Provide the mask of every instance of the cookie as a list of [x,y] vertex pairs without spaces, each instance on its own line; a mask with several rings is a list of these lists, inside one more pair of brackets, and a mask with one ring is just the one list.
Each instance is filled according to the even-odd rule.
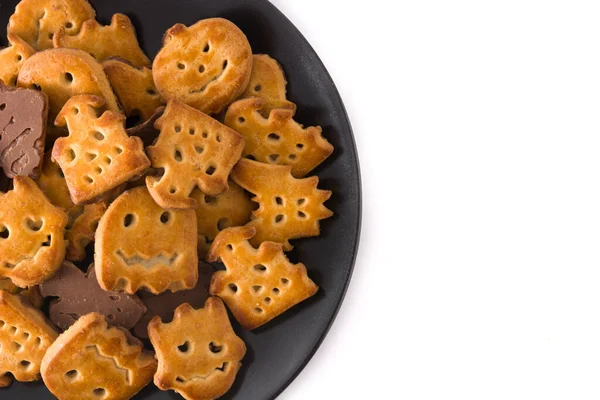
[[176,24],[165,33],[162,48],[156,56],[152,66],[154,81],[160,93],[167,99],[175,98],[208,114],[217,113],[243,93],[249,81],[252,69],[252,52],[246,36],[234,23],[222,18],[203,19],[188,27],[182,24]]
[[91,201],[142,173],[150,164],[144,152],[141,138],[129,137],[125,131],[124,124],[125,117],[121,114],[108,110],[98,117],[97,112],[105,103],[101,97],[89,95],[80,95],[70,98],[57,117],[56,126],[68,127],[69,137],[56,139],[51,156],[59,165],[64,173],[71,197],[75,205]]
[[71,327],[61,334],[49,348],[42,360],[41,367],[42,377],[49,391],[61,400],[80,400],[91,399],[118,400],[131,398],[152,380],[157,364],[153,354],[144,350],[141,343],[126,331],[116,327],[109,327],[103,315],[96,313],[90,313],[78,319]]
[[40,309],[43,304],[43,298],[40,293],[39,286],[32,286],[25,288],[21,288],[15,285],[9,278],[4,278],[0,280],[0,290],[4,290],[11,294],[17,294],[27,301],[36,309]]
[[7,36],[9,44],[9,46],[1,50],[0,51],[0,80],[11,86],[16,86],[18,73],[23,62],[34,54],[37,51],[34,49],[17,35],[9,33]]
[[27,176],[36,179],[39,175],[44,153],[44,147],[46,135],[46,127],[48,111],[48,101],[46,95],[40,92],[29,89],[14,88],[4,85],[0,80],[0,127],[0,165],[7,177],[12,178],[16,176]]
[[48,323],[43,314],[27,303],[23,302],[20,296],[11,294],[0,289],[0,350],[0,387],[8,386],[12,380],[10,373],[16,380],[26,382],[38,380],[40,376],[40,365],[45,352],[58,335],[54,328]]
[[137,293],[140,299],[147,308],[146,312],[135,326],[133,332],[139,338],[148,338],[147,325],[154,316],[159,316],[163,321],[168,322],[172,320],[174,311],[180,304],[187,303],[196,308],[202,307],[205,301],[209,296],[208,291],[212,274],[215,269],[209,264],[200,261],[198,268],[199,275],[197,284],[194,288],[187,290],[183,290],[176,292],[164,292],[158,295],[143,291]]
[[301,263],[292,264],[284,254],[282,243],[263,242],[257,250],[247,241],[255,235],[256,229],[250,226],[224,229],[215,239],[209,251],[207,259],[212,262],[222,260],[227,270],[215,272],[212,277],[209,294],[218,296],[224,301],[235,317],[245,329],[252,330],[266,323],[297,304],[314,295],[319,288],[308,276],[305,266]]
[[16,6],[14,14],[10,17],[7,29],[8,33],[17,34],[33,47],[39,50],[45,50],[53,47],[53,39],[54,35],[59,29],[64,27],[69,35],[76,34],[81,28],[84,21],[95,18],[95,12],[87,0],[21,0]]
[[242,156],[265,163],[291,166],[292,175],[297,178],[303,177],[326,159],[333,151],[333,146],[323,137],[321,128],[317,126],[312,126],[305,128],[293,119],[294,111],[285,109],[273,109],[266,119],[260,111],[264,109],[266,103],[261,98],[255,97],[236,101],[228,108],[224,123],[244,136],[246,145]]
[[272,165],[246,159],[241,159],[234,168],[231,175],[232,179],[242,187],[256,195],[252,200],[259,202],[259,208],[253,212],[253,218],[248,225],[256,228],[256,235],[249,240],[255,247],[266,241],[283,243],[285,251],[291,250],[293,246],[289,243],[290,239],[320,235],[319,220],[331,217],[333,213],[322,204],[331,197],[331,191],[317,189],[319,180],[317,175],[302,179],[295,179],[291,174],[291,167],[282,165]]
[[154,377],[154,383],[161,390],[174,390],[188,400],[215,399],[223,395],[230,389],[241,366],[240,362],[246,352],[246,344],[233,332],[225,307],[220,299],[211,297],[206,300],[204,308],[196,310],[188,304],[183,304],[177,308],[172,322],[163,324],[158,316],[154,317],[148,327],[148,332],[158,360],[158,369]]
[[49,308],[49,315],[52,322],[59,327],[64,330],[74,323],[83,315],[94,311],[106,316],[108,324],[116,326],[120,326],[126,329],[131,329],[139,320],[142,315],[146,312],[146,308],[137,296],[120,293],[104,291],[99,285],[96,277],[94,264],[90,265],[86,274],[70,262],[65,262],[57,274],[47,281],[43,282],[40,286],[41,295],[45,297],[53,296],[59,298],[51,301]]
[[118,103],[102,67],[94,58],[84,51],[75,49],[61,48],[57,49],[51,49],[37,53],[32,56],[23,63],[17,81],[19,87],[38,88],[48,96],[49,104],[49,121],[53,122],[58,114],[65,104],[71,97],[81,94],[95,95],[103,97],[107,108],[112,111],[119,112]]
[[128,135],[133,136],[137,136],[141,138],[145,146],[151,146],[155,142],[159,135],[160,131],[156,129],[154,125],[156,121],[164,113],[165,107],[161,106],[154,111],[150,118],[140,124],[127,129]]
[[55,48],[74,48],[83,50],[89,53],[100,62],[104,61],[111,57],[120,57],[138,66],[149,66],[151,62],[140,47],[137,39],[135,29],[129,18],[123,14],[118,13],[113,15],[110,25],[104,27],[94,19],[90,19],[84,22],[79,32],[75,35],[69,35],[63,27],[54,35],[53,42]]
[[14,189],[5,193],[0,193],[0,256],[0,278],[10,278],[13,283],[20,287],[25,287],[35,285],[47,279],[56,272],[64,258],[65,250],[64,230],[67,223],[67,215],[60,209],[52,205],[37,186],[34,181],[27,177],[14,177]]
[[143,287],[156,295],[168,289],[173,292],[195,287],[198,276],[198,259],[196,251],[196,220],[193,210],[166,210],[156,204],[145,187],[138,187],[127,191],[115,200],[101,219],[96,233],[95,252],[96,271],[100,285],[104,290],[123,291],[132,294]]
[[164,174],[158,177],[154,176],[147,177],[146,181],[149,191],[157,203],[165,208],[191,208],[195,206],[195,200],[189,195],[197,185],[203,193],[213,196],[223,193],[227,188],[227,180],[232,167],[240,157],[244,146],[243,138],[239,134],[203,113],[177,100],[170,100],[163,115],[158,119],[155,125],[161,132],[155,144],[146,149],[153,168],[164,168]]
[[208,244],[213,241],[219,232],[223,229],[233,226],[241,226],[250,221],[251,212],[254,210],[254,204],[244,190],[233,181],[228,181],[228,190],[217,196],[207,196],[197,189],[192,192],[191,197],[197,202],[195,207],[199,240],[199,255],[204,257],[208,250]]
[[156,109],[163,105],[164,101],[158,92],[153,81],[151,68],[143,67],[137,67],[122,59],[110,59],[102,63],[105,72],[124,110],[127,117],[136,116],[140,116],[143,122],[147,120],[155,113]]
[[250,80],[241,98],[258,97],[264,99],[264,105],[260,111],[267,118],[271,110],[276,109],[285,109],[296,110],[296,105],[286,99],[286,88],[287,82],[283,70],[278,62],[267,54],[255,54],[253,57],[253,65]]
[[66,255],[66,260],[76,261],[80,261],[84,259],[86,255],[85,249],[87,245],[94,241],[95,233],[100,219],[107,209],[107,205],[105,201],[101,201],[96,203],[85,205],[81,214],[76,216],[72,224],[66,229],[66,237],[68,244]]

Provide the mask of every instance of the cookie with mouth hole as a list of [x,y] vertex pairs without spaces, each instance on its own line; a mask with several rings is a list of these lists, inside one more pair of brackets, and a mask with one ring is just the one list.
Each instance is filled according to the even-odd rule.
[[123,115],[109,110],[104,112],[100,116],[96,115],[104,104],[104,100],[98,96],[80,95],[70,98],[57,117],[56,125],[69,128],[69,137],[57,139],[53,147],[52,159],[57,162],[63,171],[72,200],[76,204],[90,202],[141,173],[151,165],[144,152],[141,139],[137,137],[129,137],[125,131]]
[[101,313],[107,317],[107,322],[111,325],[120,326],[126,329],[131,329],[146,311],[146,308],[137,296],[120,293],[104,291],[98,284],[95,272],[94,263],[90,265],[86,274],[70,262],[65,262],[58,272],[50,279],[44,282],[40,286],[41,295],[45,297],[58,297],[58,299],[52,300],[49,307],[49,315],[52,322],[62,329],[66,329],[76,321],[80,316],[93,312]]
[[207,196],[197,189],[192,192],[191,197],[195,199],[196,203],[195,211],[196,211],[199,244],[198,245],[199,254],[202,258],[207,254],[209,245],[215,238],[220,231],[228,227],[244,225],[250,221],[250,217],[256,203],[252,202],[246,192],[238,185],[232,181],[228,181],[228,190],[217,196]]
[[104,27],[94,19],[87,20],[82,25],[81,29],[76,35],[69,35],[64,27],[58,30],[54,36],[53,43],[55,48],[63,47],[80,49],[89,53],[100,62],[112,57],[120,57],[138,66],[146,66],[150,65],[150,60],[144,53],[140,47],[136,36],[135,29],[129,18],[123,14],[118,13],[113,15],[110,25]]
[[117,100],[101,65],[87,53],[79,49],[58,48],[39,52],[30,57],[22,64],[17,81],[19,87],[38,88],[48,96],[49,104],[49,121],[54,121],[58,114],[65,104],[71,97],[82,94],[96,95],[104,98],[106,108],[119,113]]
[[211,247],[207,258],[211,262],[222,260],[227,270],[215,272],[212,277],[210,289],[210,293],[223,299],[235,317],[245,329],[252,330],[266,323],[292,307],[317,293],[318,287],[308,276],[305,266],[301,263],[292,264],[284,254],[282,243],[263,242],[257,250],[247,241],[255,235],[256,231],[254,227],[245,226],[225,229],[218,234]]
[[30,304],[23,301],[19,295],[14,295],[0,289],[0,347],[2,351],[0,355],[0,387],[8,386],[12,380],[8,372],[17,380],[27,382],[40,379],[40,364],[47,349],[56,338],[58,334],[41,312],[33,308]]
[[119,100],[123,107],[127,117],[138,116],[144,121],[150,119],[158,108],[164,104],[164,101],[158,92],[153,81],[151,69],[143,66],[137,67],[123,59],[111,59],[103,62],[102,66]]
[[271,111],[266,119],[260,111],[266,111],[266,103],[262,98],[255,97],[236,101],[228,108],[225,119],[225,124],[240,133],[244,138],[246,144],[243,155],[254,160],[271,164],[290,165],[292,175],[297,178],[304,176],[325,160],[333,151],[333,147],[322,135],[321,127],[317,126],[304,127],[293,119],[294,111],[287,109],[275,109]]
[[288,109],[295,112],[297,106],[286,98],[286,88],[287,82],[281,65],[273,58],[266,54],[255,54],[253,57],[253,65],[250,80],[241,98],[258,97],[264,99],[264,105],[260,111],[267,118],[272,109]]
[[331,217],[334,213],[325,207],[324,202],[330,198],[332,191],[317,189],[319,181],[317,176],[300,179],[294,178],[291,173],[291,166],[266,164],[246,159],[241,159],[232,170],[231,178],[242,187],[256,195],[252,200],[259,202],[259,208],[253,212],[252,220],[246,225],[256,227],[256,234],[249,240],[255,247],[266,241],[282,243],[286,251],[294,248],[288,240],[297,238],[315,236],[320,234],[320,220]]
[[166,98],[175,98],[208,114],[218,113],[228,104],[242,94],[248,84],[252,69],[252,53],[249,42],[243,32],[233,22],[220,18],[212,18],[199,21],[189,27],[182,24],[176,24],[164,33],[163,46],[155,58],[152,67],[154,80],[159,91]]
[[61,334],[49,348],[42,360],[41,367],[42,378],[49,391],[61,400],[129,399],[150,382],[156,370],[157,364],[153,354],[144,350],[141,342],[130,335],[128,331],[117,327],[109,327],[103,315],[96,313],[90,313],[78,319],[71,327]]
[[8,33],[17,34],[33,47],[39,50],[49,49],[53,47],[53,36],[63,27],[68,34],[72,35],[78,33],[84,21],[95,18],[95,12],[87,0],[21,0],[16,6],[14,14],[10,17],[7,29]]
[[[246,345],[233,331],[224,305],[221,300],[215,297],[211,297],[206,300],[204,308],[196,310],[188,304],[183,304],[177,308],[172,323],[163,323],[157,315],[148,325],[148,332],[158,360],[158,369],[154,377],[154,383],[161,390],[174,390],[187,399],[214,399],[220,397],[230,389],[241,366],[240,362],[246,352]],[[188,329],[191,325],[195,329]]]
[[228,189],[227,180],[232,167],[240,157],[245,143],[241,135],[207,115],[175,99],[170,99],[164,113],[154,125],[161,130],[155,145],[146,148],[153,167],[165,170],[162,176],[148,176],[146,180],[149,191],[158,204],[166,208],[191,208],[195,206],[195,200],[190,195],[194,188],[198,187],[204,193],[211,196],[219,195]]
[[155,295],[169,289],[173,292],[194,287],[198,278],[197,234],[196,221],[194,210],[166,210],[157,205],[145,187],[137,187],[125,192],[112,203],[101,219],[96,233],[95,252],[96,271],[99,283],[104,290],[123,291],[132,294],[144,287]]
[[9,44],[9,46],[1,50],[0,51],[0,80],[10,86],[16,86],[18,73],[23,62],[33,55],[37,51],[17,35],[9,33],[7,36]]
[[5,193],[0,193],[0,259],[0,277],[10,278],[18,287],[25,287],[38,284],[53,275],[61,264],[65,255],[65,246],[64,233],[68,218],[65,212],[51,204],[32,179],[26,177],[14,177],[14,189]]

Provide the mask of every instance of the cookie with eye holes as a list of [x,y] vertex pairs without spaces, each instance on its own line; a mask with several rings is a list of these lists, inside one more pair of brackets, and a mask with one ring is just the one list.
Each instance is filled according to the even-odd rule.
[[158,360],[158,368],[154,378],[155,385],[162,390],[174,390],[186,399],[203,400],[217,399],[230,389],[241,366],[241,360],[246,352],[246,345],[233,331],[224,305],[221,300],[215,297],[209,297],[202,308],[196,310],[186,303],[177,308],[172,322],[163,324],[158,316],[154,317],[148,326],[148,332]]
[[166,99],[175,98],[208,114],[217,113],[243,93],[249,81],[252,69],[252,53],[249,42],[243,32],[233,22],[220,18],[212,18],[199,21],[189,27],[182,24],[176,24],[164,33],[163,46],[153,61],[153,77],[159,91]]
[[123,59],[111,59],[103,62],[102,66],[119,100],[123,107],[127,117],[136,116],[140,116],[143,122],[150,119],[157,109],[165,103],[153,83],[152,72],[148,67],[137,67]]
[[150,60],[144,53],[140,47],[136,36],[135,29],[129,18],[123,14],[118,13],[113,15],[110,25],[104,27],[94,19],[87,20],[82,25],[81,29],[77,34],[73,35],[68,34],[65,28],[62,28],[54,35],[53,42],[55,48],[63,47],[80,49],[89,53],[100,62],[112,57],[120,57],[138,66],[146,66],[150,65]]
[[171,99],[168,103],[165,112],[157,121],[155,126],[160,129],[160,134],[154,145],[146,149],[153,167],[165,170],[162,176],[150,176],[146,178],[147,187],[155,201],[164,208],[191,208],[195,206],[195,200],[189,195],[196,186],[205,194],[213,196],[223,193],[227,188],[227,180],[231,169],[240,157],[244,146],[243,138],[236,132],[203,113],[175,99]]
[[89,313],[80,318],[56,339],[48,349],[42,360],[40,371],[45,385],[52,394],[62,400],[84,400],[88,399],[121,400],[131,398],[151,381],[157,367],[157,363],[152,353],[144,349],[141,342],[133,337],[129,332],[121,328],[109,326],[104,316],[98,313]]
[[4,290],[0,290],[0,349],[0,387],[8,386],[12,381],[10,374],[18,381],[27,382],[40,379],[40,365],[45,352],[58,335],[56,331],[42,313],[34,308],[28,303],[23,301],[20,296],[11,294]]
[[10,86],[16,86],[18,73],[23,62],[33,55],[37,51],[17,35],[9,33],[7,36],[9,44],[9,46],[1,50],[0,51],[0,80]]
[[96,271],[99,284],[104,290],[123,291],[132,294],[143,288],[155,294],[168,290],[173,292],[195,287],[198,277],[198,267],[196,221],[194,210],[166,210],[157,205],[145,187],[136,187],[125,192],[112,203],[101,219],[96,233],[95,252]]
[[217,196],[207,196],[197,189],[192,192],[191,197],[195,199],[196,203],[195,209],[196,213],[198,232],[198,238],[199,242],[198,247],[199,254],[202,258],[207,254],[210,242],[212,242],[221,230],[233,226],[241,226],[250,221],[250,217],[255,204],[250,199],[246,192],[238,185],[232,181],[228,181],[228,190]]
[[243,155],[258,161],[271,164],[290,165],[292,175],[297,178],[303,177],[326,159],[333,151],[333,147],[322,135],[321,127],[317,126],[304,127],[293,119],[294,111],[287,109],[275,109],[271,111],[266,119],[261,111],[265,110],[266,103],[262,98],[255,97],[236,101],[228,108],[225,120],[225,124],[240,133],[244,138],[246,144]]
[[125,116],[111,111],[104,111],[100,116],[96,115],[104,104],[104,100],[98,96],[81,95],[70,98],[57,117],[56,125],[69,128],[69,136],[57,139],[52,149],[52,159],[59,164],[64,174],[71,198],[76,205],[93,201],[102,195],[141,173],[151,165],[143,150],[141,138],[127,136],[124,125]]
[[253,57],[253,65],[250,80],[241,98],[258,97],[264,99],[264,105],[260,111],[267,118],[272,109],[288,109],[295,112],[297,106],[286,98],[286,88],[287,82],[281,65],[273,58],[266,54],[255,54]]
[[55,273],[64,259],[65,251],[64,233],[67,222],[67,216],[65,212],[51,204],[31,178],[18,176],[13,179],[14,189],[5,193],[0,193],[0,278],[9,278],[16,286],[23,287],[35,285],[47,279]]
[[35,54],[29,58],[22,64],[17,81],[18,86],[29,88],[38,88],[48,96],[49,104],[49,121],[54,121],[58,114],[65,104],[71,97],[82,94],[95,95],[104,98],[106,108],[115,112],[120,112],[117,100],[101,65],[92,57],[84,51],[76,49],[60,48],[46,50]]
[[84,21],[95,18],[95,12],[87,0],[21,0],[16,6],[14,14],[10,17],[7,32],[18,35],[34,48],[41,50],[49,49],[53,47],[53,38],[55,33],[64,27],[67,33],[71,35],[76,34],[81,28]]
[[211,262],[222,260],[227,270],[215,272],[212,277],[210,289],[210,293],[223,299],[235,317],[245,329],[252,330],[266,323],[297,304],[314,295],[319,288],[307,275],[306,267],[302,264],[292,264],[284,254],[282,243],[263,242],[257,250],[247,241],[255,235],[256,230],[253,226],[227,228],[218,234],[211,247],[207,259]]
[[296,179],[291,175],[291,166],[266,164],[246,159],[241,159],[232,170],[231,178],[242,187],[256,195],[252,200],[259,203],[259,208],[253,212],[252,219],[246,226],[256,227],[256,234],[249,240],[255,247],[266,241],[282,243],[286,252],[294,247],[289,243],[290,239],[305,237],[316,236],[320,234],[320,220],[331,217],[334,213],[322,204],[331,197],[331,191],[316,188],[320,179],[316,176],[300,179]]

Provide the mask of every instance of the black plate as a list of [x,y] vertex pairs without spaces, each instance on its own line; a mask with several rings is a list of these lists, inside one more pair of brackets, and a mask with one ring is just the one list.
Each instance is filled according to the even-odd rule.
[[[248,351],[242,362],[243,366],[232,389],[222,398],[227,399],[261,400],[275,398],[297,375],[310,359],[324,338],[338,311],[350,279],[357,251],[360,227],[361,193],[358,160],[350,124],[344,106],[332,80],[319,58],[304,37],[284,15],[266,0],[91,0],[101,23],[109,23],[111,15],[118,12],[126,14],[132,19],[144,50],[152,58],[159,50],[163,33],[175,23],[183,23],[188,26],[200,19],[219,16],[229,19],[239,26],[248,37],[254,53],[268,53],[282,64],[288,80],[288,98],[298,105],[297,120],[306,125],[322,125],[325,137],[336,147],[333,155],[315,171],[320,179],[319,188],[333,190],[333,195],[326,205],[335,212],[335,216],[321,223],[322,233],[320,237],[297,240],[289,258],[295,262],[302,262],[307,266],[310,277],[321,287],[316,295],[262,327],[252,332],[244,331],[234,322],[234,328],[247,344]],[[0,390],[0,398],[40,399],[53,398],[40,381],[28,384],[14,382],[10,388]],[[1,34],[5,43],[5,28],[18,0],[0,0],[0,18]],[[182,398],[173,392],[161,392],[151,384],[134,398],[149,399]]]

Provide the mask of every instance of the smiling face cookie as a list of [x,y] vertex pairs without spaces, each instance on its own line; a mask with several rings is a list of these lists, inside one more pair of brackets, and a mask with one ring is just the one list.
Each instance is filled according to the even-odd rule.
[[165,98],[173,97],[208,114],[217,113],[244,91],[249,81],[252,67],[252,52],[246,36],[235,24],[223,18],[212,18],[199,21],[190,27],[177,23],[165,33],[162,48],[155,58],[153,64],[153,75],[157,88]]
[[67,215],[60,209],[52,205],[33,181],[27,177],[14,177],[14,189],[6,193],[0,193],[0,256],[0,277],[10,278],[17,286],[24,287],[38,284],[51,276],[60,266],[65,255],[65,246],[64,233],[67,222]]
[[175,291],[192,288],[197,284],[198,272],[196,222],[194,210],[166,210],[156,204],[145,187],[137,187],[126,192],[115,200],[101,219],[96,235],[95,251],[96,270],[99,283],[104,290],[123,291],[131,294],[143,287],[155,294],[168,290]]
[[68,100],[75,95],[83,94],[96,95],[104,98],[107,109],[118,112],[119,108],[116,98],[102,67],[94,58],[84,51],[75,49],[60,48],[43,51],[35,54],[25,61],[22,66],[17,81],[19,87],[38,88],[48,96],[49,104],[49,121],[53,121]]
[[67,33],[72,35],[78,33],[84,21],[95,18],[95,12],[89,3],[85,0],[21,0],[17,5],[14,13],[10,18],[7,31],[18,35],[36,49],[41,50],[52,48],[54,35],[59,29],[64,28]]
[[[224,305],[221,300],[215,297],[211,297],[206,300],[204,308],[195,310],[188,304],[183,304],[177,308],[172,322],[163,324],[158,316],[151,321],[148,327],[149,336],[158,358],[158,369],[153,382],[162,390],[173,389],[187,399],[215,399],[226,393],[230,388],[241,365],[240,361],[246,353],[246,345],[233,331]],[[194,329],[188,328],[194,325]]]

